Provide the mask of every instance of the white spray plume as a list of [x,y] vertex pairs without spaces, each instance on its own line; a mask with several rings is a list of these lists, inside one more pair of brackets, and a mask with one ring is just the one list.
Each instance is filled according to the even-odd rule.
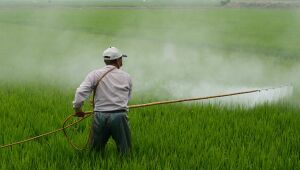
[[[128,31],[126,27],[111,35],[96,34],[74,29],[66,29],[53,26],[61,24],[56,20],[59,16],[50,12],[46,13],[42,18],[38,16],[42,11],[35,11],[37,16],[33,15],[31,19],[44,19],[42,26],[33,22],[32,24],[21,23],[17,25],[13,23],[0,23],[1,35],[5,33],[7,38],[15,38],[19,41],[15,45],[19,50],[13,48],[14,41],[7,41],[11,45],[7,56],[1,56],[0,79],[4,81],[26,80],[38,77],[43,81],[55,80],[57,85],[62,88],[76,88],[88,72],[94,69],[100,68],[104,65],[101,54],[104,49],[111,45],[116,46],[129,56],[124,62],[124,70],[130,73],[133,77],[134,89],[134,94],[153,95],[156,99],[175,98],[194,97],[212,95],[228,92],[234,92],[252,89],[257,89],[289,83],[299,85],[298,75],[300,71],[300,64],[295,63],[287,68],[278,63],[271,63],[260,54],[237,51],[226,52],[212,47],[198,47],[202,45],[192,44],[189,40],[180,42],[171,38],[176,32],[189,27],[185,25],[181,25],[179,20],[167,31],[156,31],[152,28],[147,28],[146,22],[141,15],[136,25],[137,33],[132,37],[127,35]],[[292,93],[292,88],[283,88],[270,91],[228,98],[219,101],[243,104],[251,106],[261,103],[275,101],[288,96]],[[206,39],[217,39],[208,26],[203,25],[200,30],[192,29],[202,42]],[[145,35],[148,31],[153,31],[151,35]]]

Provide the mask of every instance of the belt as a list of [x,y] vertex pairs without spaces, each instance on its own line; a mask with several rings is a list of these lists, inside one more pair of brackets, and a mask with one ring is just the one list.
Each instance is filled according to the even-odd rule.
[[122,109],[120,110],[106,111],[99,111],[102,113],[114,113],[127,112],[127,110]]

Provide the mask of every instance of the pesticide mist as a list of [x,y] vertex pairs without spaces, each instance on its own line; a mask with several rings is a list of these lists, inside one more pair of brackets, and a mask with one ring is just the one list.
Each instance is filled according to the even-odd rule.
[[[35,82],[57,86],[68,89],[75,89],[83,79],[88,72],[104,66],[102,59],[102,51],[110,46],[116,46],[129,56],[125,59],[123,69],[133,76],[135,97],[151,94],[154,99],[185,98],[220,94],[288,85],[282,88],[218,100],[217,103],[236,103],[249,106],[253,106],[260,103],[277,101],[291,95],[300,84],[297,75],[300,70],[300,63],[296,58],[299,53],[296,46],[289,43],[290,39],[286,36],[293,36],[300,25],[294,11],[284,11],[277,16],[270,11],[257,10],[245,10],[250,15],[243,17],[244,11],[225,9],[226,16],[218,17],[218,10],[194,9],[175,10],[167,9],[156,12],[149,10],[140,11],[138,10],[124,11],[126,18],[121,15],[115,16],[116,10],[102,10],[92,9],[87,13],[77,8],[61,10],[51,9],[17,10],[2,9],[0,21],[1,52],[0,82]],[[286,18],[285,23],[275,23],[265,24],[268,19],[262,16],[274,14],[274,18],[279,17]],[[81,19],[94,20],[94,22],[80,23],[76,21]],[[260,19],[253,24],[252,17],[260,15]],[[277,31],[270,31],[274,26],[279,27]],[[115,17],[113,21],[108,20],[111,15]],[[260,24],[261,30],[255,29]],[[295,39],[291,41],[297,42],[299,40]],[[263,44],[262,39],[266,39]]]

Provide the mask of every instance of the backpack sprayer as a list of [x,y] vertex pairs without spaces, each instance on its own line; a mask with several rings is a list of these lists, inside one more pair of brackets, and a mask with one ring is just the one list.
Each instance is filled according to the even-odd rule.
[[[244,91],[243,91],[232,93],[223,94],[210,96],[201,97],[189,98],[184,99],[170,100],[155,102],[143,104],[139,104],[133,105],[128,106],[129,109],[133,109],[152,106],[156,105],[160,105],[176,103],[194,101],[206,100],[211,99],[222,98],[232,96],[236,96],[248,94],[259,93],[272,90],[277,90],[285,88],[292,88],[292,86],[290,85],[286,85],[282,86],[269,88],[259,89]],[[21,144],[41,138],[56,133],[60,131],[63,131],[66,138],[69,144],[75,149],[79,150],[83,150],[84,148],[79,148],[77,145],[73,144],[72,140],[69,138],[66,132],[66,129],[71,127],[77,124],[94,114],[94,112],[92,111],[87,111],[89,112],[85,112],[85,115],[77,120],[78,121],[72,122],[73,123],[67,125],[67,123],[71,118],[76,117],[76,114],[71,114],[64,120],[63,125],[61,128],[57,129],[41,134],[37,136],[33,137],[27,139],[12,143],[0,146],[0,149],[10,147]],[[88,141],[85,146],[85,147],[88,145]]]

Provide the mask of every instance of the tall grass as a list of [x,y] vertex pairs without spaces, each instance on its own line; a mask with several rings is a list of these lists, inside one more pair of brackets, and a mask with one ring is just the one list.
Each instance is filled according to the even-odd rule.
[[[197,168],[210,169],[246,169],[259,168],[266,169],[275,167],[279,169],[296,169],[300,164],[299,159],[300,121],[299,108],[285,102],[281,102],[273,104],[266,104],[247,109],[239,106],[230,107],[198,103],[190,104],[177,104],[137,109],[133,109],[129,112],[133,143],[132,155],[123,159],[117,156],[115,145],[111,139],[106,150],[106,154],[103,158],[97,153],[91,153],[87,150],[80,152],[73,150],[66,142],[64,136],[60,133],[18,146],[1,150],[1,169],[26,169],[30,168],[39,169],[87,169],[92,168],[115,169],[143,169],[147,168],[154,169],[193,169]],[[72,89],[66,92],[50,86],[36,86],[29,85],[10,87],[1,85],[1,96],[0,100],[2,104],[0,108],[1,117],[0,122],[1,133],[0,143],[3,144],[39,134],[52,129],[60,127],[63,119],[67,114],[72,113],[69,104],[73,95]],[[80,128],[87,129],[91,122],[87,121],[76,127],[75,133],[69,130],[76,143],[82,144],[87,135],[87,130],[79,130]],[[139,102],[138,97],[133,103]]]

